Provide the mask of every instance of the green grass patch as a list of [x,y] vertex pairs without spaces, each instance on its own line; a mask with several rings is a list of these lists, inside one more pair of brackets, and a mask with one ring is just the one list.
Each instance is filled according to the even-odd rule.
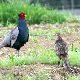
[[68,74],[65,80],[79,80],[80,78],[80,76],[72,75],[73,74]]
[[47,9],[47,7],[44,7],[39,4],[34,5],[27,3],[23,2],[25,1],[19,0],[20,1],[16,0],[10,0],[12,1],[8,0],[10,1],[7,3],[2,2],[4,3],[0,3],[0,21],[5,27],[5,25],[9,25],[11,23],[17,23],[18,18],[18,14],[23,11],[27,14],[27,18],[26,18],[28,23],[30,24],[34,24],[37,23],[38,24],[42,22],[45,23],[57,23],[55,22],[61,23],[65,21],[66,21],[66,15],[62,13],[58,12],[60,11],[55,10]]
[[[58,58],[56,55],[55,51],[51,49],[48,49],[42,46],[39,45],[35,47],[36,48],[31,49],[29,53],[25,55],[18,57],[14,55],[10,55],[9,57],[4,60],[1,60],[0,63],[0,67],[3,68],[9,68],[13,66],[20,66],[24,65],[35,64],[39,62],[39,63],[50,64],[57,64],[59,59]],[[80,57],[79,59],[80,56],[80,53],[79,52],[71,51],[70,49],[69,54],[69,61],[71,65],[75,65],[80,66],[80,62],[79,64],[80,61]]]
[[77,50],[77,52],[75,51],[69,51],[69,60],[71,65],[79,65],[80,67],[80,50]]

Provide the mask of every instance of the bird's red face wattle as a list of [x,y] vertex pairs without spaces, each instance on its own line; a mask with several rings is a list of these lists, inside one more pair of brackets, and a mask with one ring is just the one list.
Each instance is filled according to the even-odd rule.
[[26,18],[26,14],[23,12],[19,14],[19,18],[21,19],[25,19]]

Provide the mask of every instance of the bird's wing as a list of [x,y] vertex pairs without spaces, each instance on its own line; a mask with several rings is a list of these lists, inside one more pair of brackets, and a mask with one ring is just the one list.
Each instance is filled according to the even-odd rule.
[[3,39],[2,43],[4,46],[9,45],[13,46],[13,45],[15,42],[19,33],[18,27],[17,27],[5,35],[4,39]]
[[64,42],[65,46],[65,52],[68,53],[68,46],[66,42]]
[[2,43],[4,46],[9,45],[10,45],[10,39],[11,31],[7,33],[4,38],[2,42]]
[[11,46],[13,46],[13,45],[17,39],[19,32],[18,27],[15,28],[15,29],[11,31],[11,37],[10,35],[11,41]]
[[54,47],[55,50],[58,54],[59,46],[60,48],[59,44],[55,42]]

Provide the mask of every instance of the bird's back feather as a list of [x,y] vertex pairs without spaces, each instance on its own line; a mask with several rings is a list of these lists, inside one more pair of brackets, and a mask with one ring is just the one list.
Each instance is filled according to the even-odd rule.
[[55,43],[55,49],[58,55],[65,55],[69,52],[68,51],[67,43],[62,40],[57,40]]
[[5,46],[13,46],[13,45],[15,42],[18,36],[19,32],[18,27],[16,27],[16,28],[12,30],[8,33],[7,34],[4,38],[3,41],[5,44]]

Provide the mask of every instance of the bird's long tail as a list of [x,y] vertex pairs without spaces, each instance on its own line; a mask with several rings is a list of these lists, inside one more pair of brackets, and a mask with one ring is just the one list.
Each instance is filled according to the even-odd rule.
[[64,59],[64,64],[66,68],[69,72],[72,72],[72,70],[71,70],[69,62],[67,58]]

